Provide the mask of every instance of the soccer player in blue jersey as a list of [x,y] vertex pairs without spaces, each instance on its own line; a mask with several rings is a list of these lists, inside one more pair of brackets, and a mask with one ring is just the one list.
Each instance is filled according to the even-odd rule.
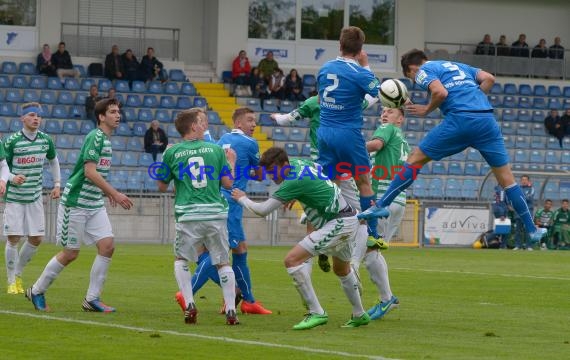
[[495,79],[492,74],[465,64],[447,61],[428,61],[424,51],[414,49],[403,55],[401,61],[402,68],[405,76],[414,80],[419,87],[428,91],[431,95],[430,102],[426,105],[410,104],[405,107],[411,115],[424,116],[439,107],[445,119],[427,134],[408,158],[402,173],[395,177],[382,197],[375,206],[360,214],[359,218],[385,217],[386,209],[399,193],[411,185],[421,167],[433,159],[438,160],[460,152],[469,147],[477,149],[490,166],[500,186],[504,188],[505,192],[513,207],[522,220],[533,241],[540,241],[546,229],[536,228],[521,188],[516,182],[509,164],[509,159],[501,132],[486,95],[494,84]]
[[[370,163],[366,146],[361,130],[363,125],[362,104],[366,94],[377,98],[379,90],[379,82],[368,66],[368,59],[366,54],[362,49],[365,38],[363,31],[357,27],[352,26],[342,29],[340,37],[340,48],[341,56],[324,64],[318,74],[317,78],[320,108],[320,126],[317,131],[319,157],[318,162],[335,182],[342,187],[343,180],[353,176],[360,194],[360,202],[362,211],[368,209],[375,197],[371,187],[369,172],[357,173],[357,169],[369,169]],[[377,233],[377,218],[371,218],[368,222],[369,234],[368,243],[370,247],[385,247],[384,243]],[[347,171],[340,172],[341,168]]]

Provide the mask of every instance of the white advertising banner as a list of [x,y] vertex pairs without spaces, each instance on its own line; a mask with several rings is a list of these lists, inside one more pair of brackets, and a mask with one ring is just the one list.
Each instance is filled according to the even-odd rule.
[[489,208],[468,208],[434,207],[425,207],[424,232],[424,245],[469,246],[473,243],[480,234],[487,231],[489,227]]
[[25,51],[36,50],[38,49],[37,40],[37,31],[35,28],[19,27],[15,27],[11,28],[3,25],[0,29],[0,50],[12,50]]

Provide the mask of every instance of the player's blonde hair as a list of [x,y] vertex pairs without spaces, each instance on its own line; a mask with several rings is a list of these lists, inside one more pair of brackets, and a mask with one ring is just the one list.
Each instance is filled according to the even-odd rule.
[[176,129],[182,137],[190,133],[192,129],[192,125],[196,124],[200,118],[199,114],[204,114],[206,117],[206,112],[201,108],[195,107],[179,112],[176,117],[174,124]]
[[253,110],[247,107],[240,107],[234,111],[232,115],[232,119],[234,123],[243,116],[247,114],[254,113],[255,113]]

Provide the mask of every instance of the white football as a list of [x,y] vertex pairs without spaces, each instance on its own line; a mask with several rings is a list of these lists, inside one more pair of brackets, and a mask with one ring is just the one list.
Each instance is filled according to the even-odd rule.
[[408,91],[405,84],[401,81],[397,79],[388,79],[381,84],[380,89],[380,99],[383,107],[394,108],[399,108],[403,106],[408,99]]

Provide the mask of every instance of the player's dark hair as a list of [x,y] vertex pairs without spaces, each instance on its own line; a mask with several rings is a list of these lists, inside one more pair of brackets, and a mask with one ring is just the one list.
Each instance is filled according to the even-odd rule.
[[120,106],[118,99],[112,98],[105,98],[95,103],[94,112],[97,122],[98,126],[100,124],[100,120],[99,116],[101,115],[105,115],[110,106],[115,105],[118,107]]
[[207,114],[202,108],[195,107],[179,112],[176,117],[174,124],[177,131],[182,137],[191,132],[192,125],[198,122],[200,113]]
[[422,50],[414,49],[409,51],[402,55],[401,60],[401,64],[403,73],[406,78],[409,71],[409,66],[412,65],[420,66],[423,62],[428,60],[426,55]]
[[359,28],[354,26],[350,26],[342,29],[340,36],[340,50],[343,55],[347,55],[354,56],[358,55],[361,51],[365,40],[365,35],[363,31]]
[[233,122],[235,123],[237,119],[238,119],[247,114],[254,113],[255,113],[253,110],[247,107],[240,107],[242,108],[238,108],[233,112],[232,117]]
[[265,151],[262,155],[259,162],[259,166],[264,167],[262,168],[267,168],[273,165],[282,166],[285,162],[289,162],[288,156],[286,152],[283,148],[277,147],[272,147]]
[[562,199],[561,202],[564,203],[566,202],[567,203],[570,201],[567,199]]
[[552,203],[552,200],[550,199],[545,199],[545,203],[548,202]]

